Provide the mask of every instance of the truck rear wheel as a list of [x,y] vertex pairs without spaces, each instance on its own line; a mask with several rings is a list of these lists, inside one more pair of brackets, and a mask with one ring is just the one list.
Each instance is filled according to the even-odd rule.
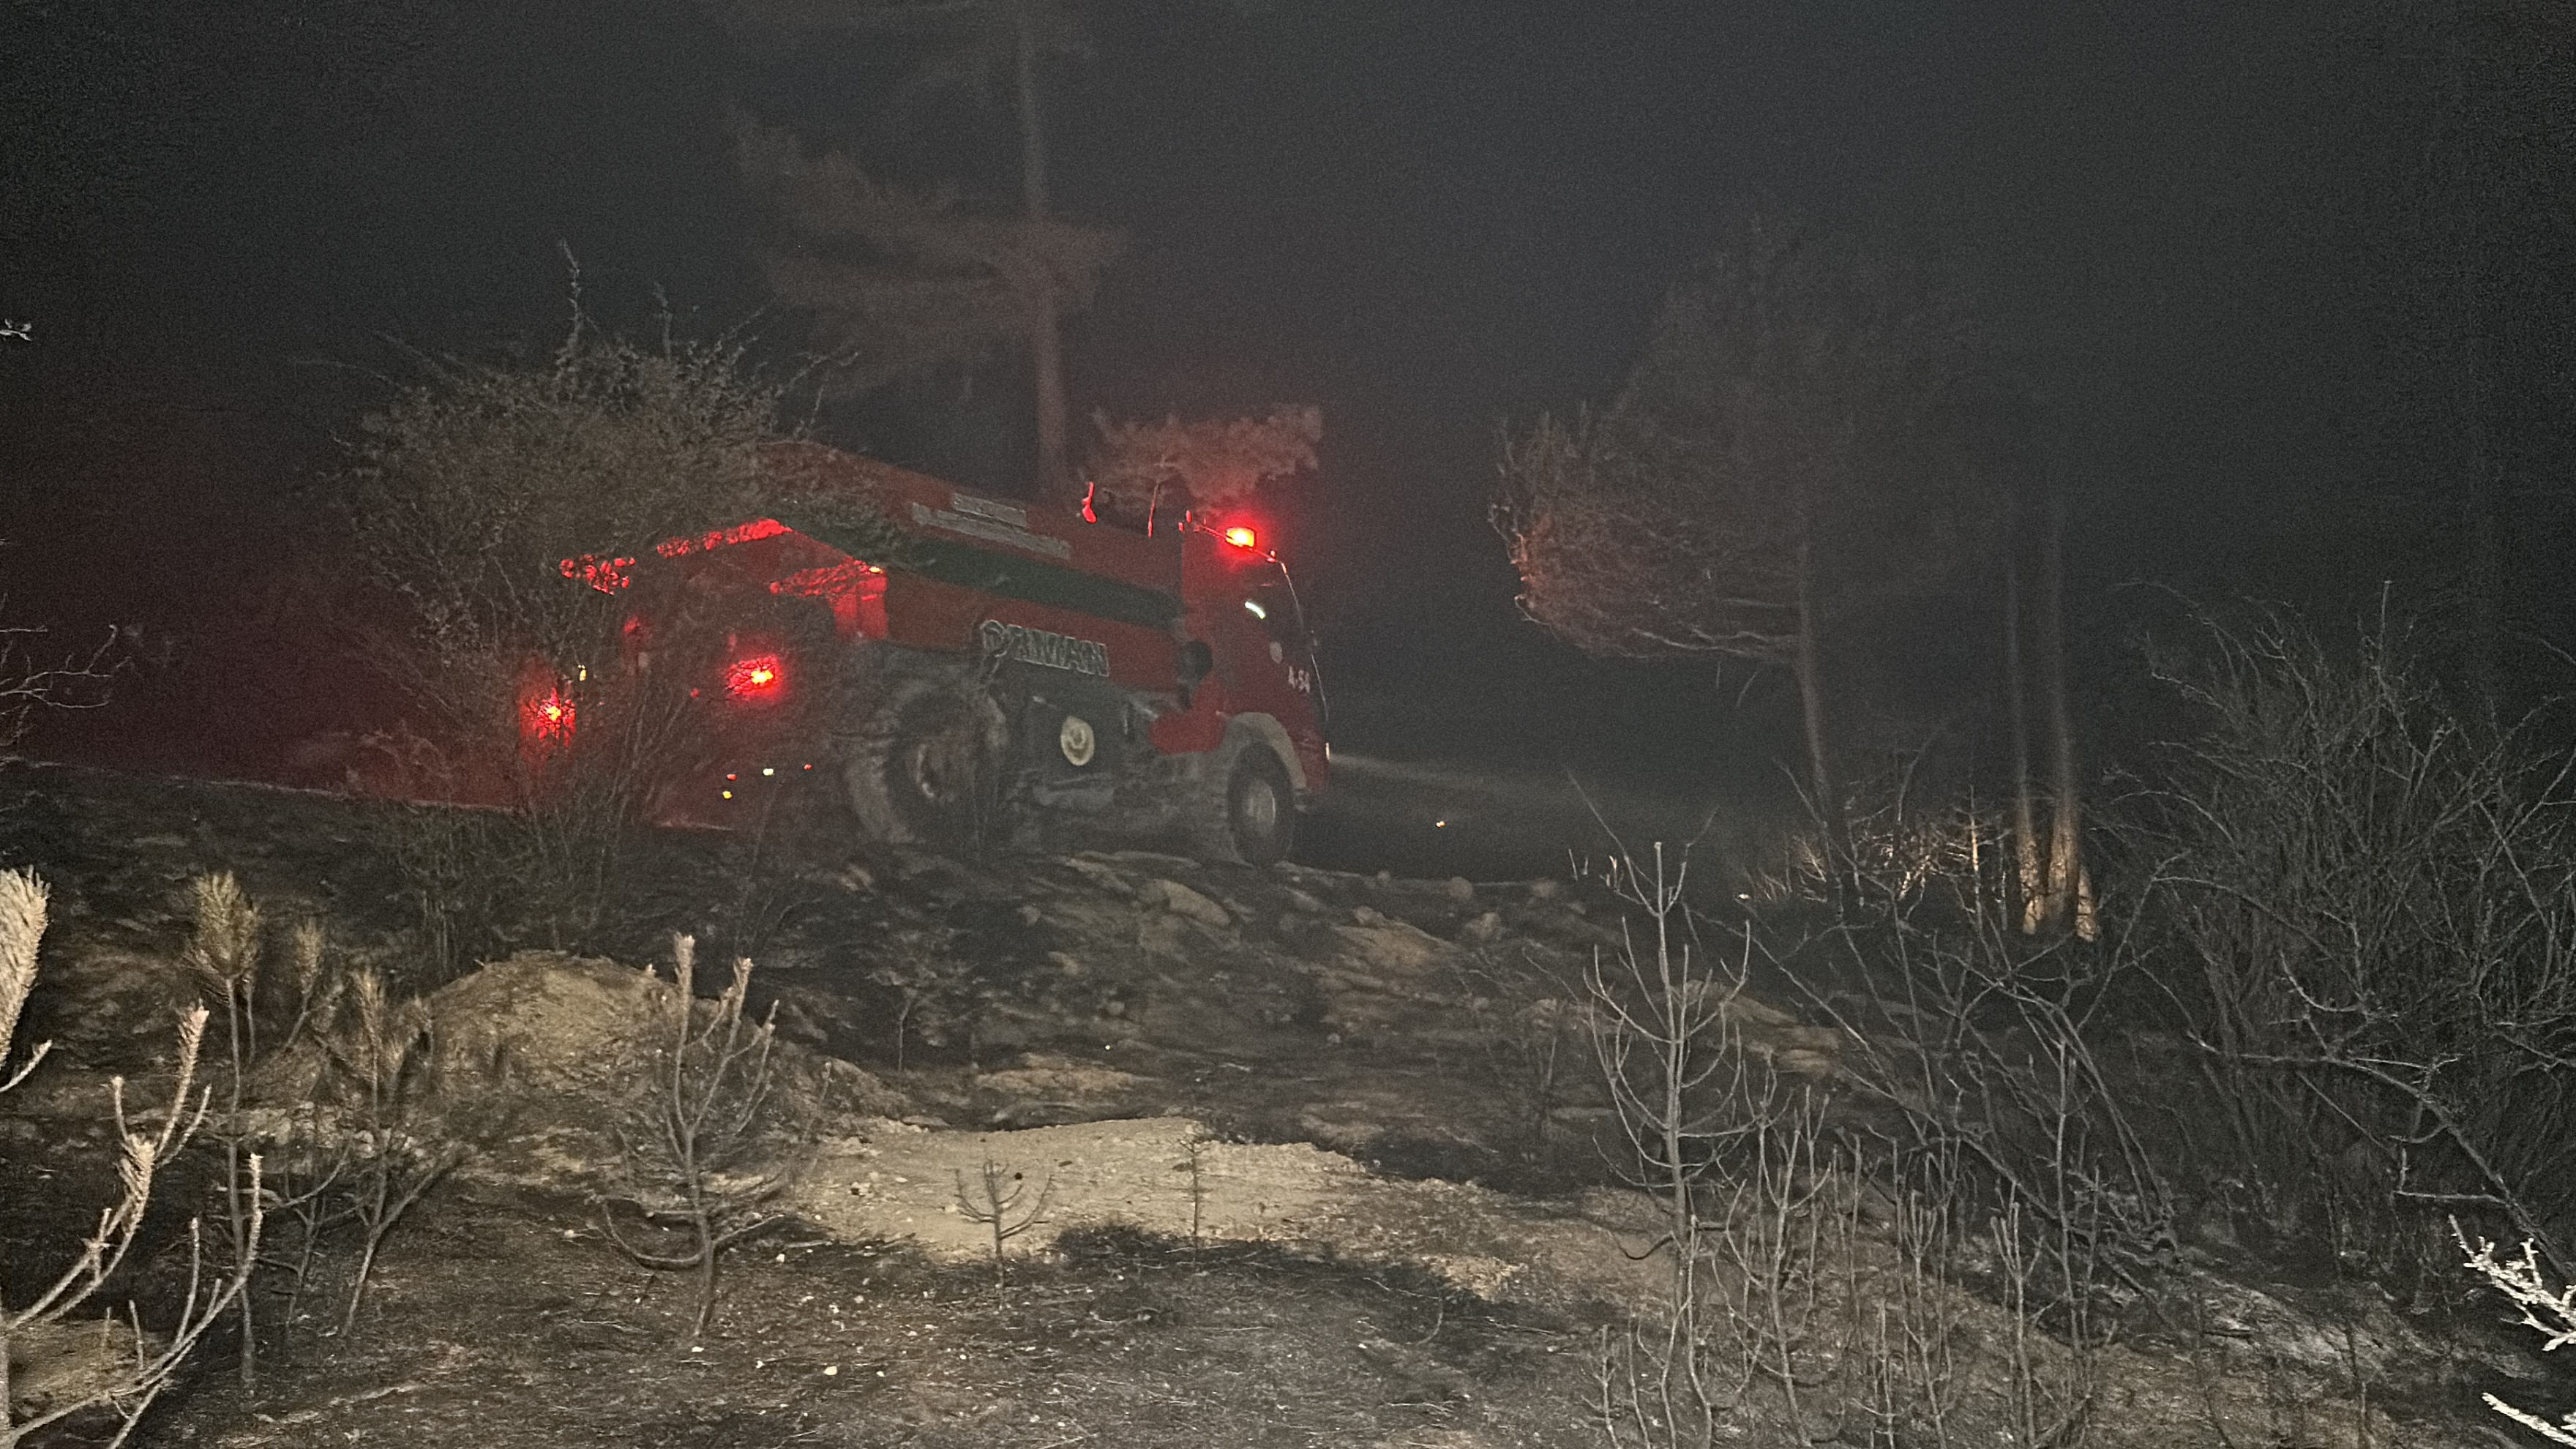
[[1000,718],[988,702],[940,689],[909,700],[897,712],[884,759],[882,778],[885,800],[902,832],[918,842],[943,850],[971,851],[991,840],[999,811],[1002,759]]
[[1287,770],[1270,747],[1249,742],[1240,749],[1228,773],[1224,796],[1225,837],[1233,855],[1248,865],[1267,866],[1286,858],[1293,845],[1296,819],[1294,796]]

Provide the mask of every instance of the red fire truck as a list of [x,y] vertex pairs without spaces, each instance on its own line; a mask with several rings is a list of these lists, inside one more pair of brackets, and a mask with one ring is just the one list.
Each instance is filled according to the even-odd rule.
[[[1032,504],[983,497],[923,475],[811,443],[776,444],[766,461],[787,495],[813,504],[660,545],[655,559],[567,560],[566,575],[637,601],[624,623],[624,674],[685,673],[691,762],[667,783],[659,812],[669,822],[745,826],[795,792],[824,789],[846,801],[862,833],[885,842],[943,847],[1095,838],[1176,844],[1205,857],[1267,865],[1289,852],[1297,815],[1329,780],[1323,695],[1293,582],[1251,518],[1165,515],[1137,529]],[[524,746],[569,734],[575,697],[560,681],[537,680],[522,710]],[[835,498],[862,507],[873,528],[854,528]],[[682,651],[683,633],[708,643]]]

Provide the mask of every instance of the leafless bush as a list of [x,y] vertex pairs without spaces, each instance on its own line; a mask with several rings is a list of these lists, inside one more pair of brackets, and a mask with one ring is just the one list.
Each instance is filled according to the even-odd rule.
[[517,931],[515,886],[520,878],[511,868],[519,822],[498,811],[453,805],[420,803],[401,805],[385,815],[389,852],[412,906],[420,951],[438,980],[452,979],[470,969],[475,960],[505,956],[508,941]]
[[1646,868],[1622,857],[1605,876],[1612,891],[1643,916],[1647,936],[1587,970],[1593,1046],[1637,1169],[1631,1182],[1657,1204],[1660,1236],[1644,1250],[1668,1263],[1664,1292],[1653,1313],[1605,1341],[1593,1405],[1613,1445],[1706,1446],[1759,1430],[1805,1438],[1824,1432],[1864,1395],[1841,1378],[1858,1367],[1849,1280],[1833,1285],[1834,1260],[1852,1245],[1847,1202],[1834,1203],[1811,1101],[1785,1089],[1742,1050],[1730,1008],[1745,987],[1744,962],[1700,953],[1683,899],[1688,869],[1657,845]]
[[1564,1104],[1570,1079],[1580,1071],[1588,1038],[1586,992],[1581,983],[1563,980],[1525,949],[1510,955],[1487,947],[1473,952],[1457,969],[1468,1024],[1482,1048],[1493,1084],[1512,1106],[1530,1158],[1544,1158],[1550,1145],[1550,1127],[1557,1109]]
[[584,726],[573,735],[522,753],[511,767],[509,809],[453,803],[489,793],[458,753],[414,737],[397,745],[425,801],[405,804],[387,815],[390,852],[413,905],[422,950],[443,980],[528,943],[562,951],[593,947],[615,900],[630,836],[690,757],[682,690],[648,686],[628,694],[605,694],[576,711]]
[[975,1027],[983,993],[971,964],[952,953],[954,932],[944,929],[896,931],[886,955],[866,973],[867,982],[892,993],[896,1001],[892,1024],[895,1071],[903,1071],[908,1041],[916,1037],[933,1048],[959,1043],[971,1061],[975,1055]]
[[[634,1124],[622,1135],[636,1195],[602,1202],[603,1223],[612,1241],[637,1265],[653,1270],[695,1272],[698,1294],[690,1342],[703,1335],[712,1320],[717,1296],[717,1262],[725,1250],[777,1222],[765,1207],[787,1184],[784,1171],[738,1171],[755,1155],[769,1097],[774,1028],[768,1019],[752,1025],[744,1016],[753,963],[738,958],[724,993],[703,1012],[693,1001],[695,941],[675,935],[673,989],[655,992],[659,1047],[639,1087]],[[618,1227],[613,1209],[620,1203],[632,1208],[647,1229],[678,1236],[678,1251],[656,1251]]]
[[2036,1280],[2052,1286],[2042,1318],[2070,1332],[2115,1279],[2137,1290],[2172,1253],[2177,1207],[2165,1160],[2132,1114],[2138,1078],[2106,1061],[2108,1045],[2135,1028],[2130,983],[2142,970],[2135,930],[2122,928],[2091,944],[2076,936],[2034,940],[2019,935],[2006,902],[1989,895],[1984,911],[1961,912],[1965,891],[1946,904],[1886,891],[1865,874],[1852,911],[1835,931],[1806,947],[1806,961],[1834,961],[1850,989],[1830,995],[1810,989],[1811,1005],[1842,1030],[1844,1079],[1893,1114],[1908,1151],[1956,1162],[1964,1205],[2011,1217],[2030,1234],[2014,1250],[2032,1254]]
[[[2166,973],[2187,1033],[2206,1052],[2227,1131],[2203,1146],[2290,1223],[2314,1223],[2350,1200],[2382,1219],[2377,1241],[2354,1244],[2379,1256],[2422,1257],[2444,1212],[2481,1217],[2536,1245],[2541,1258],[2567,1277],[2575,1242],[2576,1038],[2576,759],[2455,714],[2408,663],[2403,635],[2382,627],[2341,658],[2298,628],[2276,621],[2244,631],[2210,627],[2205,660],[2162,673],[2207,719],[2201,739],[2181,752],[2147,845],[2166,863],[2156,883],[2161,922],[2182,969]],[[2363,1234],[2328,1221],[2347,1243]]]
[[88,650],[59,651],[49,646],[50,630],[37,625],[0,625],[0,759],[9,758],[9,750],[21,740],[30,716],[39,709],[90,709],[106,703],[108,688],[116,676],[132,665],[131,655],[113,630]]
[[[573,328],[548,363],[532,366],[432,362],[429,380],[365,420],[346,478],[352,551],[380,592],[399,603],[406,618],[367,651],[408,690],[449,760],[474,760],[476,774],[500,776],[517,815],[503,822],[436,816],[413,861],[429,872],[425,892],[447,902],[465,893],[455,873],[483,861],[564,948],[599,925],[625,831],[648,809],[685,750],[686,688],[668,668],[658,689],[624,678],[620,624],[637,606],[628,569],[663,540],[759,516],[765,484],[759,449],[773,428],[775,391],[747,374],[738,345],[664,341],[657,349],[595,334],[577,308]],[[652,641],[665,654],[687,643],[677,636]],[[452,849],[461,832],[476,849]]]
[[516,737],[519,671],[532,653],[569,680],[613,629],[624,604],[611,592],[566,586],[563,560],[639,558],[664,539],[752,517],[762,483],[757,449],[773,427],[775,394],[747,376],[735,345],[669,342],[656,349],[598,335],[579,314],[560,348],[539,366],[432,361],[428,380],[364,420],[349,471],[350,514],[356,551],[380,587],[409,606],[416,637],[394,662],[410,671],[422,703],[453,722]]
[[[1856,851],[1851,877],[1826,928],[1799,939],[1774,930],[1761,939],[1817,1015],[1838,1029],[1837,1075],[1888,1139],[1894,1162],[1887,1192],[1936,1209],[1898,1208],[1897,1298],[1910,1306],[1878,1328],[1911,1399],[1873,1412],[1911,1417],[1933,1442],[1951,1442],[1964,1422],[1990,1423],[2008,1444],[2076,1445],[2093,1432],[2095,1363],[2118,1332],[2123,1305],[2156,1291],[2174,1254],[2177,1207],[2165,1157],[2137,1119],[2139,1074],[2118,1047],[2133,1033],[2143,959],[2134,919],[2102,916],[2087,893],[2068,933],[2024,935],[2010,833],[1971,805],[1924,809],[1899,796],[1878,811],[1859,811],[1855,840],[1911,842],[1905,851]],[[1978,1370],[1988,1389],[1940,1384],[1935,1369],[1969,1370],[1924,1336],[1916,1320],[1942,1313],[1941,1280],[1975,1281],[2003,1312],[2006,1333]]]
[[1975,1398],[1966,1368],[1962,1329],[1968,1318],[1967,1299],[1951,1281],[1962,1265],[1960,1216],[1946,1189],[1953,1179],[1949,1164],[1933,1158],[1918,1165],[1914,1184],[1890,1173],[1885,1232],[1891,1256],[1875,1280],[1874,1300],[1863,1307],[1864,1350],[1870,1364],[1862,1387],[1870,1441],[1943,1449],[1966,1438]]
[[[2102,1118],[2077,1051],[2063,1047],[2043,1072],[1984,1043],[1964,1059],[2020,1081],[1987,1083],[1981,1099],[1960,1059],[1920,1050],[1905,1058],[1923,1080],[1896,1081],[1891,1058],[1864,1058],[1850,1077],[1902,1109],[1913,1130],[1877,1143],[1829,1131],[1820,1100],[1746,1037],[1767,1012],[1744,997],[1751,972],[1775,948],[1755,921],[1736,926],[1724,952],[1706,952],[1684,902],[1685,874],[1658,851],[1646,865],[1622,859],[1606,880],[1644,923],[1636,942],[1587,975],[1596,1050],[1644,1189],[1658,1205],[1659,1235],[1649,1250],[1670,1267],[1657,1310],[1606,1343],[1594,1403],[1608,1439],[1618,1446],[1708,1445],[1751,1436],[1799,1443],[1862,1434],[1872,1443],[2078,1445],[2090,1431],[2092,1361],[2103,1334],[2093,1315],[2112,1230],[2098,1155],[2086,1134]],[[1963,1362],[1957,1346],[1969,1279],[1980,1279],[2007,1329],[1981,1364]]]
[[[111,1311],[100,1325],[101,1342],[112,1331],[121,1346],[91,1376],[67,1382],[41,1404],[11,1381],[13,1370],[40,1344],[60,1350],[69,1319],[95,1300],[123,1265],[140,1235],[160,1170],[185,1148],[206,1119],[211,1094],[196,1084],[198,1057],[208,1013],[201,1004],[181,1019],[174,1080],[157,1128],[127,1113],[122,1077],[111,1079],[107,1121],[120,1145],[120,1193],[75,1250],[70,1264],[51,1280],[39,1278],[28,1295],[0,1294],[0,1449],[15,1449],[33,1435],[75,1415],[104,1410],[119,1422],[111,1444],[122,1445],[210,1328],[247,1294],[254,1270],[262,1217],[259,1157],[247,1159],[247,1247],[222,1275],[207,1280],[196,1220],[189,1223],[188,1277],[171,1326],[155,1336],[129,1303],[122,1326]],[[5,1065],[12,1036],[36,976],[36,957],[46,923],[46,888],[30,872],[0,872],[0,1092],[19,1084],[47,1052],[39,1043],[13,1073]]]

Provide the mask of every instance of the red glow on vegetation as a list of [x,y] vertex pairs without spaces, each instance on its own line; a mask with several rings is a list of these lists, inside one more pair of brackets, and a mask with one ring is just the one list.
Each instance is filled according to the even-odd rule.
[[778,536],[789,531],[785,525],[774,519],[763,518],[695,537],[674,538],[657,545],[656,552],[664,558],[678,558],[691,553],[708,551],[727,546]]
[[888,631],[884,600],[889,582],[884,567],[859,560],[851,560],[842,564],[804,570],[769,584],[772,595],[813,597],[826,600],[832,608],[839,633],[845,638],[884,638]]
[[885,587],[885,570],[879,565],[853,560],[847,563],[803,570],[771,583],[769,589],[772,594],[823,597],[844,590],[882,593]]
[[1224,529],[1222,536],[1225,542],[1231,546],[1249,551],[1257,548],[1259,541],[1257,532],[1249,526],[1236,525]]
[[727,677],[727,693],[735,699],[754,700],[773,697],[779,688],[783,677],[780,659],[772,653],[737,660],[729,666]]
[[578,580],[603,593],[616,593],[628,587],[631,581],[627,572],[637,561],[631,557],[601,558],[595,554],[561,560],[560,568],[564,577]]

